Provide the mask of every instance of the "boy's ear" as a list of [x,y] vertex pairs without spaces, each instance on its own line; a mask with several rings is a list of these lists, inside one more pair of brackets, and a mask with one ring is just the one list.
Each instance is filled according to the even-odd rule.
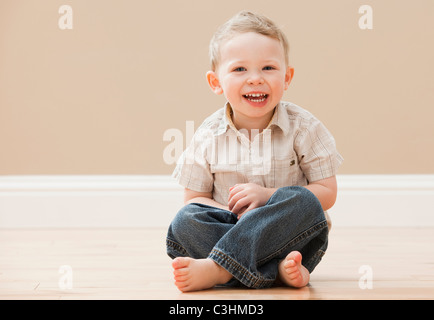
[[293,77],[294,73],[294,68],[288,66],[286,71],[285,78],[285,86],[284,88],[285,90],[288,89],[290,83]]
[[206,75],[207,80],[209,85],[211,89],[215,94],[219,95],[223,93],[223,89],[221,88],[219,80],[216,73],[213,71],[208,71]]

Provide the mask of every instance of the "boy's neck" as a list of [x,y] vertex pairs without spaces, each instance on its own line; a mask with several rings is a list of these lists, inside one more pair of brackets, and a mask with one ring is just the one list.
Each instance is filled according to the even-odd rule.
[[274,112],[276,108],[274,108],[270,113],[263,117],[259,118],[255,118],[245,117],[241,114],[236,114],[231,110],[231,117],[232,121],[237,130],[245,129],[243,131],[247,130],[249,133],[249,139],[252,140],[255,138],[251,135],[255,133],[260,133],[267,128],[272,118],[273,118]]

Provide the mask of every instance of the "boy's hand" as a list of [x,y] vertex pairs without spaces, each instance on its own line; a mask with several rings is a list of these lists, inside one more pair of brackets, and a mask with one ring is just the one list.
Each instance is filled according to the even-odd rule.
[[254,183],[247,183],[243,184],[236,184],[228,190],[230,191],[228,201],[229,210],[234,214],[238,215],[238,220],[244,214],[249,211],[255,208],[265,205],[271,196],[275,191],[275,189],[267,188],[258,185]]

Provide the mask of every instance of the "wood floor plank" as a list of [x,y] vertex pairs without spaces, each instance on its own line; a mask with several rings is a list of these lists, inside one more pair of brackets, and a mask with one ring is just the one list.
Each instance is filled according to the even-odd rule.
[[[296,300],[303,299],[434,299],[434,228],[386,228],[356,229],[334,228],[331,233],[329,247],[325,256],[312,275],[309,286],[299,289],[279,287],[261,290],[216,288],[192,293],[182,293],[174,286],[169,258],[165,253],[165,229],[32,229],[0,230],[0,299],[198,299],[205,300],[210,299],[231,300],[250,299]],[[72,289],[65,288],[65,281],[58,283],[66,273],[58,273],[62,266],[69,266],[72,271]],[[372,275],[372,288],[365,288]]]

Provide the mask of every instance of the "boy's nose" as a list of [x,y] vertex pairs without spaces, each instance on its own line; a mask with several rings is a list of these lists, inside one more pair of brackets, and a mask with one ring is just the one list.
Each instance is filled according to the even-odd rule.
[[253,85],[263,84],[264,82],[264,80],[261,74],[259,73],[251,73],[248,78],[247,81],[248,84]]

